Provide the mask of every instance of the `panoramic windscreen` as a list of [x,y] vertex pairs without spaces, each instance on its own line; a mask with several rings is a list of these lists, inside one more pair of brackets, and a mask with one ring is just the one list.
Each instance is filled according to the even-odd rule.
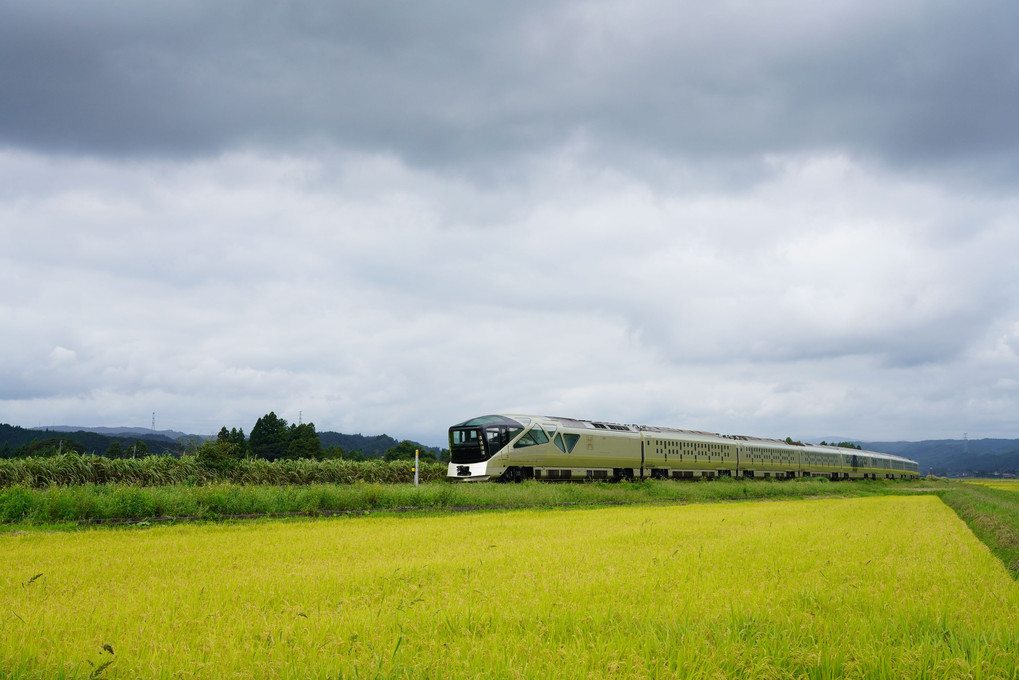
[[452,463],[471,463],[484,461],[487,457],[482,442],[482,429],[475,427],[452,427],[449,432],[451,460]]

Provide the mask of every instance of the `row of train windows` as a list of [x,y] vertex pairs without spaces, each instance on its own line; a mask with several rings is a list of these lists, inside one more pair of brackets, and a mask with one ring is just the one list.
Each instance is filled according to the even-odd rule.
[[[513,447],[514,449],[523,448],[548,443],[549,439],[545,432],[539,427],[535,426],[516,442]],[[580,439],[580,435],[567,433],[556,432],[550,441],[564,453],[572,453]]]
[[657,440],[656,445],[667,448],[670,450],[678,450],[683,448],[701,451],[719,451],[723,450],[723,445],[719,444],[694,443],[671,440]]

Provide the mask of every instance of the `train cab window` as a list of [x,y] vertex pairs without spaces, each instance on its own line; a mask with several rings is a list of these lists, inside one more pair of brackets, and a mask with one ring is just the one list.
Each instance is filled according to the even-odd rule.
[[561,451],[565,453],[566,452],[565,445],[563,441],[561,433],[556,433],[553,437],[552,441],[557,448]]
[[514,444],[514,448],[523,448],[548,443],[549,439],[540,426],[536,425]]
[[452,430],[450,434],[451,443],[455,446],[460,445],[464,445],[477,444],[479,431],[476,429],[460,429],[456,430]]
[[562,435],[566,446],[567,453],[572,453],[580,439],[580,435],[566,433]]

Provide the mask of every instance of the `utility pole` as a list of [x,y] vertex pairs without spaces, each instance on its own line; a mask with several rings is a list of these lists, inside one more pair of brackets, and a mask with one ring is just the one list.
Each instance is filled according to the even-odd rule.
[[414,476],[414,484],[416,488],[419,483],[419,451],[417,448],[415,451]]

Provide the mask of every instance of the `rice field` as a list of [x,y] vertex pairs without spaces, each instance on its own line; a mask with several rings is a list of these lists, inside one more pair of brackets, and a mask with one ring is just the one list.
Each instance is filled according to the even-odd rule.
[[1013,491],[1019,491],[1019,479],[971,479],[966,481],[966,483],[979,485],[997,489]]
[[30,531],[0,534],[0,678],[707,678],[740,676],[760,678],[1015,678],[1019,673],[1019,586],[957,516],[935,496],[886,496],[725,504],[483,512],[452,516],[358,517],[56,532]]

